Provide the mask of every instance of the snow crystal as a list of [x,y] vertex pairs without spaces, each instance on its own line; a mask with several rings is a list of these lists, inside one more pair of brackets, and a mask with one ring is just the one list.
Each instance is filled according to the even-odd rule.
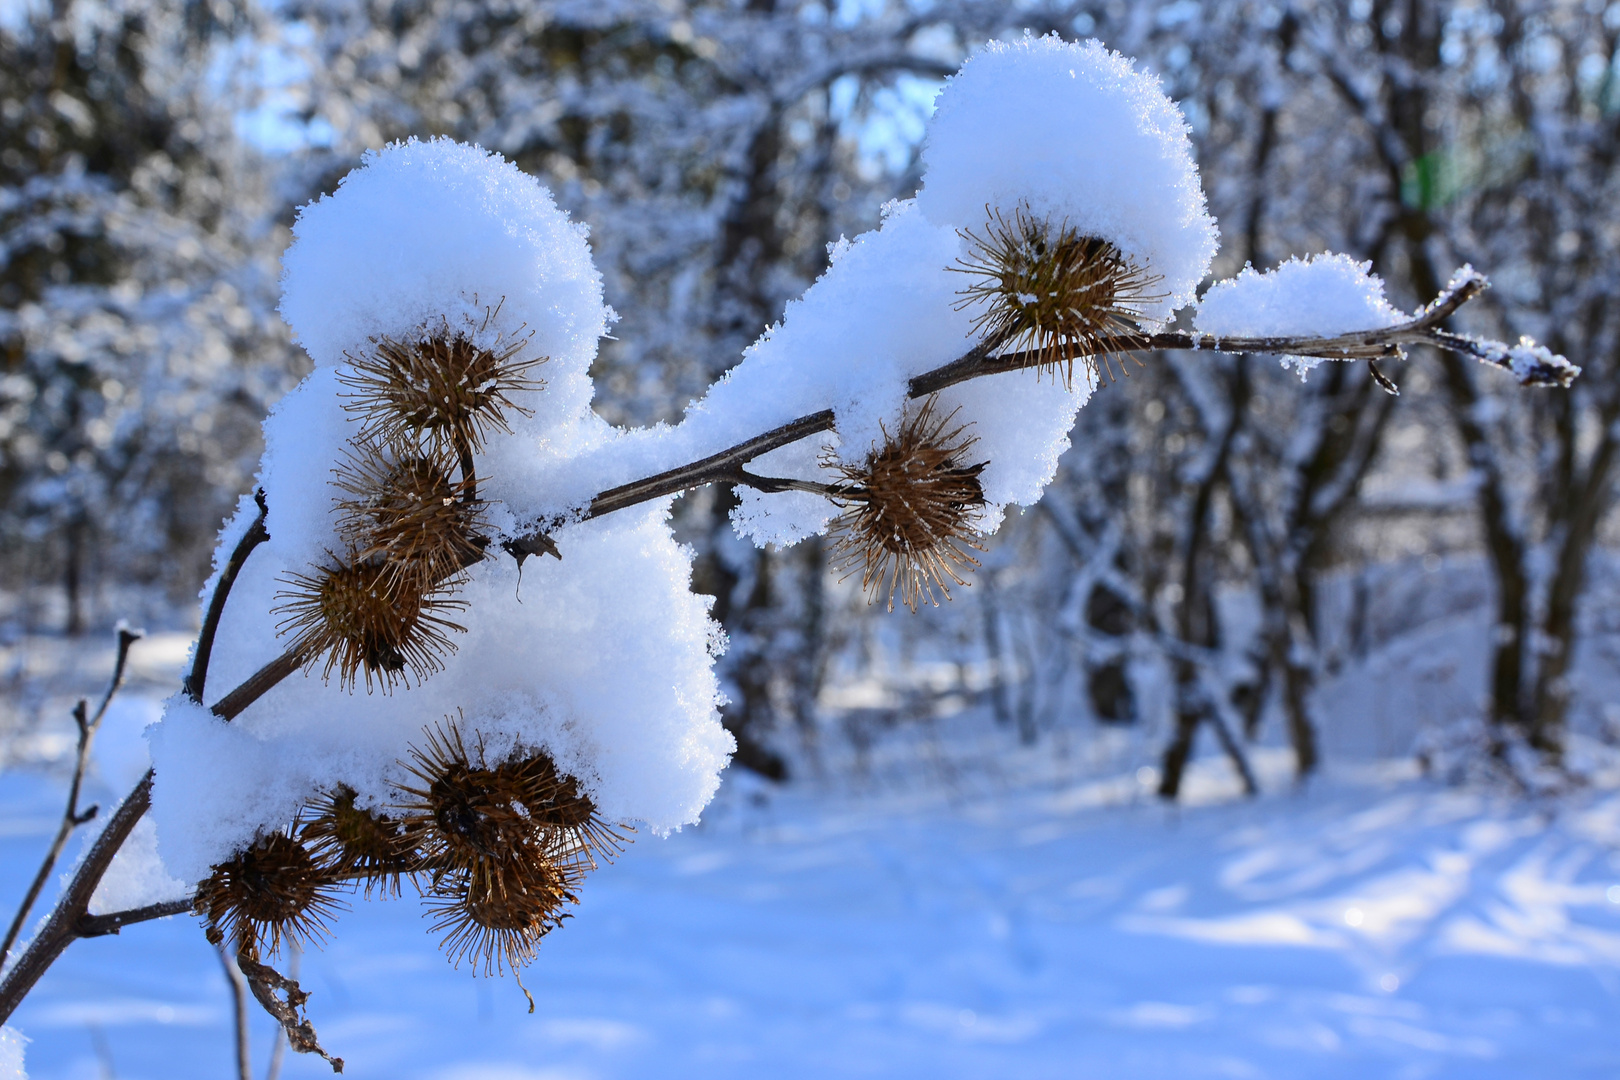
[[[1197,331],[1217,338],[1293,336],[1330,337],[1355,331],[1381,329],[1401,323],[1411,318],[1386,302],[1382,278],[1370,272],[1371,262],[1359,262],[1345,254],[1324,253],[1303,259],[1291,258],[1263,274],[1248,266],[1235,277],[1212,285],[1200,303],[1194,320]],[[1322,357],[1282,357],[1284,367],[1294,366],[1302,378],[1322,361]]]
[[0,1080],[27,1080],[24,1064],[24,1049],[28,1040],[20,1031],[11,1027],[2,1027],[0,1031]]
[[479,148],[440,138],[425,142],[412,139],[369,152],[332,194],[303,207],[293,228],[294,242],[284,256],[282,315],[317,366],[336,366],[378,334],[398,337],[441,324],[488,338],[533,335],[524,355],[549,357],[539,371],[547,390],[523,396],[525,405],[559,417],[588,403],[592,392],[587,370],[612,314],[602,302],[601,278],[591,259],[584,226],[570,223],[543,185],[499,156]]
[[1164,298],[1144,308],[1149,321],[1159,322],[1192,301],[1216,251],[1217,228],[1207,211],[1184,117],[1153,75],[1136,70],[1130,60],[1094,41],[1071,45],[1055,35],[989,44],[947,81],[926,134],[922,155],[924,178],[917,204],[935,224],[978,230],[985,224],[987,205],[1008,215],[1022,202],[1034,213],[1110,241],[1162,279],[1156,289]]
[[1518,344],[1510,347],[1501,342],[1474,340],[1482,345],[1487,361],[1508,368],[1522,383],[1536,373],[1548,378],[1557,373],[1570,372],[1572,377],[1580,374],[1581,369],[1566,358],[1537,343],[1531,338],[1522,336]]

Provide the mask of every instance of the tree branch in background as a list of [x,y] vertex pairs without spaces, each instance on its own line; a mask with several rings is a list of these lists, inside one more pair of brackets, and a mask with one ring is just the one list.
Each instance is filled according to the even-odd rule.
[[222,941],[215,948],[230,987],[233,1007],[234,1044],[237,1080],[252,1080],[249,1016],[247,1007],[248,989],[246,979],[232,957],[229,943]]
[[91,746],[112,699],[122,683],[130,647],[142,637],[140,633],[120,626],[114,670],[108,687],[93,717],[87,714],[87,702],[81,698],[72,713],[78,729],[76,760],[63,817],[56,836],[7,931],[0,949],[0,966],[3,966],[18,938],[29,914],[54,868],[74,830],[92,820],[100,809],[95,804],[81,812],[78,803],[84,777],[88,767]]

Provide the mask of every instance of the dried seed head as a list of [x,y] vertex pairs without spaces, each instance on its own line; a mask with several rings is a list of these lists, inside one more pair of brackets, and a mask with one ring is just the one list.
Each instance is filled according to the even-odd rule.
[[199,886],[195,910],[207,916],[209,940],[218,941],[228,934],[255,954],[265,945],[271,954],[277,953],[284,938],[305,942],[318,941],[325,936],[327,919],[335,915],[339,907],[335,895],[340,880],[331,870],[321,865],[295,836],[284,830],[264,835],[229,860],[214,867],[212,876]]
[[335,486],[353,497],[338,502],[340,536],[351,546],[360,562],[382,561],[395,573],[415,577],[423,589],[452,575],[481,558],[484,538],[481,534],[483,503],[474,498],[474,479],[453,480],[457,462],[451,453],[407,447],[382,447],[361,439],[336,473]]
[[949,269],[978,278],[959,293],[958,310],[984,304],[973,325],[982,336],[1032,354],[1030,364],[1071,386],[1075,361],[1086,363],[1095,379],[1100,364],[1108,364],[1111,353],[1143,347],[1139,322],[1146,305],[1163,298],[1149,292],[1163,277],[1149,273],[1112,243],[1033,216],[1025,206],[1019,206],[1008,221],[999,210],[991,211],[982,235],[959,231],[972,246],[968,257]]
[[533,960],[539,940],[569,916],[564,906],[578,903],[577,884],[584,870],[570,861],[553,862],[543,850],[527,849],[514,852],[484,873],[459,873],[439,877],[427,905],[434,920],[430,932],[444,934],[441,945],[457,967],[464,959],[488,976],[509,967],[514,971]]
[[489,431],[510,431],[505,418],[506,409],[525,415],[529,412],[514,401],[513,394],[543,389],[543,383],[529,375],[545,358],[520,359],[532,335],[500,341],[489,347],[479,345],[468,335],[443,325],[405,339],[378,337],[369,353],[348,356],[351,370],[340,378],[352,391],[347,408],[362,417],[366,437],[380,443],[416,442],[452,448],[457,454],[481,450]]
[[430,906],[437,918],[432,930],[447,932],[443,944],[457,963],[466,958],[488,971],[527,963],[539,938],[562,921],[564,904],[577,903],[577,886],[593,864],[592,851],[616,852],[624,839],[600,819],[589,799],[542,754],[517,755],[511,761],[490,765],[478,735],[468,745],[456,720],[448,719],[425,732],[425,746],[412,748],[406,767],[417,783],[400,788],[405,796],[398,808],[408,843],[421,852],[424,867],[434,875]]
[[413,874],[420,866],[421,858],[407,841],[400,823],[386,815],[356,805],[357,794],[353,789],[342,785],[310,804],[308,818],[299,835],[318,862],[346,880],[361,879],[369,896],[375,886],[398,896],[401,877]]
[[438,613],[465,608],[465,603],[450,596],[455,580],[427,584],[418,578],[398,575],[384,561],[360,558],[353,552],[312,574],[290,574],[282,579],[290,588],[277,594],[276,612],[285,615],[276,629],[293,635],[292,648],[302,653],[309,669],[324,660],[323,678],[329,679],[335,667],[345,688],[353,689],[362,670],[369,693],[374,678],[385,693],[399,682],[421,681],[442,667],[442,657],[455,651],[447,632],[465,630]]
[[561,774],[550,757],[540,751],[503,763],[498,769],[538,830],[547,835],[547,845],[560,850],[579,851],[588,862],[599,856],[611,862],[629,840],[622,827],[615,827],[600,816],[592,800],[581,791],[575,778]]
[[979,565],[966,549],[984,550],[974,539],[973,512],[985,504],[979,478],[985,463],[966,464],[966,455],[977,439],[965,435],[965,425],[951,426],[956,413],[938,417],[932,397],[891,436],[885,426],[883,447],[874,447],[860,466],[828,461],[842,475],[841,493],[832,498],[844,511],[829,529],[835,540],[835,566],[847,575],[860,568],[863,587],[873,600],[886,589],[888,610],[892,611],[897,589],[904,604],[915,613],[919,600],[938,606],[935,590],[949,600],[947,580],[966,585],[959,573]]
[[594,854],[610,858],[621,850],[627,838],[601,818],[591,800],[579,790],[576,779],[562,775],[545,753],[520,753],[501,763],[487,763],[481,737],[476,736],[469,746],[457,721],[447,718],[443,724],[425,730],[425,746],[412,748],[405,766],[417,782],[400,788],[405,797],[398,806],[408,842],[421,851],[427,867],[434,871],[474,871],[483,860],[500,858],[518,849],[543,850],[551,860],[565,859],[592,868]]

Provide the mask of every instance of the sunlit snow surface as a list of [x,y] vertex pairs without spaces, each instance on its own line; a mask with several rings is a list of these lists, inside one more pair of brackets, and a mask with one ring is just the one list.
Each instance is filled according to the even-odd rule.
[[[603,1077],[1613,1077],[1620,1069],[1620,792],[1589,791],[1551,813],[1521,802],[1432,785],[1395,766],[1334,773],[1303,795],[1288,792],[1285,757],[1260,755],[1269,794],[1251,805],[1236,801],[1222,762],[1202,761],[1193,775],[1193,805],[1169,812],[1149,795],[1150,776],[1064,782],[1061,765],[1019,772],[1017,758],[1052,757],[1049,743],[1030,753],[1003,739],[1008,771],[830,790],[811,781],[784,791],[730,779],[699,829],[641,843],[589,880],[579,915],[547,941],[525,980],[539,1004],[532,1017],[513,981],[475,979],[441,959],[413,901],[359,904],[338,923],[335,940],[302,960],[319,1034],[355,1077],[508,1080]],[[32,1080],[83,1078],[216,1078],[230,1071],[225,982],[194,921],[177,919],[74,945],[13,1020],[26,1036]],[[0,778],[0,857],[12,868],[33,860],[51,826],[59,789],[34,775]],[[319,1060],[288,1059],[287,1077],[331,1076]],[[267,1023],[255,1021],[260,1070],[269,1045]],[[22,884],[9,873],[2,884],[8,902]]]

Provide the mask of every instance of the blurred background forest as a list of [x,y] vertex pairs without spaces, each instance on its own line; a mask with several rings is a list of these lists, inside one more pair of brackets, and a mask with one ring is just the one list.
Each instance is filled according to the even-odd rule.
[[772,779],[916,768],[940,727],[966,723],[1068,756],[1137,766],[1144,786],[1173,797],[1194,752],[1224,753],[1237,784],[1254,784],[1253,746],[1272,747],[1301,775],[1325,760],[1412,755],[1443,776],[1507,762],[1520,783],[1553,782],[1620,735],[1620,581],[1613,507],[1620,364],[1620,4],[1589,0],[1166,0],[1031,2],[488,0],[9,0],[0,7],[0,551],[9,737],[38,728],[48,700],[26,642],[106,628],[119,616],[186,631],[221,519],[253,481],[260,418],[309,368],[276,315],[278,262],[297,206],[329,190],[365,149],[406,136],[448,135],[496,150],[545,181],[590,234],[619,321],[596,366],[599,410],[621,424],[674,419],[826,266],[828,242],[875,227],[882,203],[914,193],[921,124],[944,77],[983,40],[1029,32],[1100,38],[1159,74],[1187,116],[1223,242],[1217,275],[1331,248],[1371,261],[1399,307],[1426,303],[1464,262],[1495,283],[1458,328],[1539,339],[1586,369],[1571,391],[1522,391],[1507,376],[1451,355],[1417,354],[1388,370],[1402,393],[1384,394],[1361,365],[1325,364],[1304,383],[1269,356],[1143,355],[1084,408],[1057,480],[1038,507],[1003,524],[970,586],[937,612],[887,614],[830,573],[821,541],[759,552],[729,531],[730,490],[711,487],[678,501],[675,513],[732,647],[721,663],[741,764]]

